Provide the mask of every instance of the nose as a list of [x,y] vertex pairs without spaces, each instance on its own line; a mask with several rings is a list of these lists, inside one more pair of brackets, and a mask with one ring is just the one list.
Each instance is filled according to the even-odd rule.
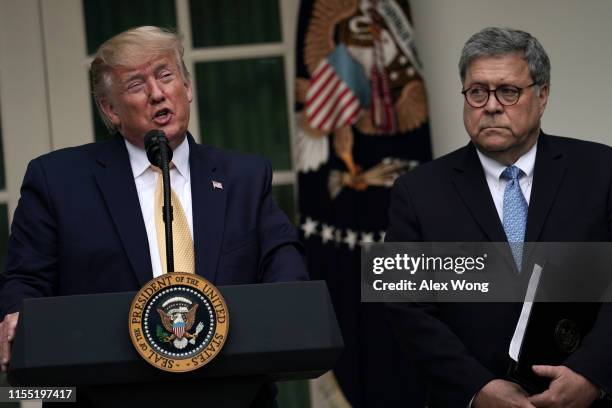
[[503,106],[498,100],[494,92],[490,92],[488,100],[487,102],[484,106],[485,112],[490,114],[494,114],[499,113],[503,111]]
[[149,82],[148,86],[149,92],[149,102],[152,104],[156,104],[163,101],[166,98],[162,89],[155,79],[151,79],[147,82]]

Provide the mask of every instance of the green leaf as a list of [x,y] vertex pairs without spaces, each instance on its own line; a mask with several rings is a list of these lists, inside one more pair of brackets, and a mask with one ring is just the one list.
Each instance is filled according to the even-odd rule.
[[160,342],[168,342],[170,337],[164,329],[158,324],[156,327],[156,336]]

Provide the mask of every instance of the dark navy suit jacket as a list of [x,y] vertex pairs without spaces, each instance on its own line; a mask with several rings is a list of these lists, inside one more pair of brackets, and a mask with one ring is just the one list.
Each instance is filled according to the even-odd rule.
[[[59,150],[34,159],[28,166],[11,229],[5,282],[0,294],[1,309],[4,314],[17,311],[23,298],[136,290],[153,277],[145,227],[127,151],[122,137],[118,135],[110,141]],[[217,285],[303,280],[308,278],[297,233],[284,214],[273,201],[271,191],[272,170],[268,161],[253,155],[226,152],[207,145],[197,145],[189,134],[189,139],[196,272]],[[212,181],[222,183],[222,189],[213,188]]]
[[[394,328],[408,357],[414,359],[427,373],[432,385],[429,407],[467,407],[470,400],[480,388],[492,379],[505,377],[510,361],[508,354],[509,345],[521,311],[521,304],[501,303],[445,303],[431,304],[389,303],[388,307]],[[394,186],[386,241],[409,242],[503,242],[507,240],[486,181],[482,166],[473,145],[469,145],[423,166],[399,178]],[[612,241],[612,149],[607,146],[573,139],[550,136],[541,133],[538,142],[525,242],[575,242]],[[564,364],[585,376],[609,394],[612,390],[612,303],[602,304],[596,325],[579,348]]]

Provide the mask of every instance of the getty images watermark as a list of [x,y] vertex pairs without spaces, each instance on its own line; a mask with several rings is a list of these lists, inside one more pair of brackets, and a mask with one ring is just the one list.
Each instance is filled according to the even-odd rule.
[[[413,276],[418,272],[432,272],[439,271],[452,272],[458,275],[462,275],[467,271],[481,271],[485,269],[486,253],[479,257],[459,256],[426,256],[422,253],[417,256],[412,256],[406,253],[398,253],[390,257],[381,256],[372,258],[372,273],[380,275],[387,271],[402,271]],[[385,290],[434,291],[447,291],[451,289],[457,291],[480,291],[484,293],[488,292],[489,282],[472,282],[465,279],[450,279],[450,282],[436,282],[432,279],[426,279],[414,280],[402,279],[398,281],[386,282],[382,278],[372,281],[373,288],[378,291]]]
[[528,287],[533,286],[537,294],[535,301],[584,302],[611,301],[612,265],[612,243],[532,243],[520,244],[520,258],[514,255],[508,243],[430,243],[404,243],[366,244],[362,246],[361,261],[361,296],[363,302],[404,302],[408,301],[425,302],[523,302]]

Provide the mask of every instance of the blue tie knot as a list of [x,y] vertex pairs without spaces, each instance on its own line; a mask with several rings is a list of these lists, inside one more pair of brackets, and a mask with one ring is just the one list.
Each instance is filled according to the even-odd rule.
[[501,177],[508,180],[517,180],[523,171],[517,167],[513,165],[508,167],[502,172]]

